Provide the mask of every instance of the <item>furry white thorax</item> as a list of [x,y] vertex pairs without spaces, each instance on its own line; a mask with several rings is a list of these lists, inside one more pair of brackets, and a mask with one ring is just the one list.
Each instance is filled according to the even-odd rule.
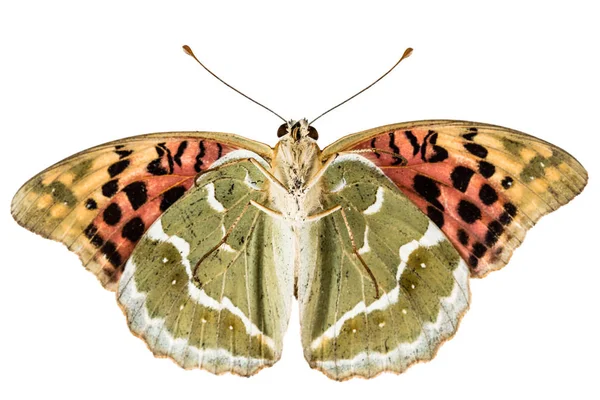
[[272,188],[272,201],[276,209],[281,211],[286,219],[294,223],[301,223],[307,217],[319,209],[319,200],[321,187],[318,182],[310,187],[306,187],[319,171],[323,164],[320,158],[321,151],[315,140],[309,136],[309,128],[307,119],[296,121],[288,121],[287,126],[287,134],[281,137],[274,150],[274,157],[272,163],[272,173],[282,184],[286,188],[286,192],[277,186]]

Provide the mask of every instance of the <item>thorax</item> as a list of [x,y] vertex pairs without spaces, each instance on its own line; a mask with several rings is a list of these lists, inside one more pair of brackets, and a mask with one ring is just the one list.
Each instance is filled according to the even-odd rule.
[[321,183],[313,180],[323,165],[320,159],[321,151],[314,140],[307,138],[296,140],[281,140],[275,148],[272,164],[272,174],[281,182],[285,189],[283,190],[275,185],[271,185],[271,200],[274,205],[290,222],[299,223],[320,208]]

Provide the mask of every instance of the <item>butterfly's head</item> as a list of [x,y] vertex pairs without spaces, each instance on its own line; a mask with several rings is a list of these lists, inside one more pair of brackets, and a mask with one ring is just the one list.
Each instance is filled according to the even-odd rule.
[[292,191],[301,191],[304,186],[317,171],[320,163],[320,149],[315,140],[318,138],[317,131],[309,125],[307,119],[302,119],[297,121],[290,121],[282,125],[278,131],[279,141],[274,149],[274,154],[273,167],[275,175],[284,185]]
[[288,141],[289,140],[296,142],[298,142],[305,138],[309,138],[316,141],[318,138],[318,134],[317,130],[313,127],[309,125],[307,119],[302,119],[297,121],[291,120],[285,123],[280,126],[277,132],[277,136],[280,138],[289,137]]

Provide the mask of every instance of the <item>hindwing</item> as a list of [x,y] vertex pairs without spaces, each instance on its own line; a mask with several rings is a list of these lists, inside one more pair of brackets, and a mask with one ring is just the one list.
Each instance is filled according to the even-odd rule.
[[340,210],[308,226],[303,234],[306,241],[313,244],[302,249],[298,297],[300,304],[304,353],[311,366],[319,369],[332,378],[340,380],[354,376],[371,377],[383,371],[402,372],[415,361],[431,359],[442,342],[453,335],[469,301],[468,268],[446,237],[377,167],[360,155],[341,155],[331,164],[322,178],[324,210],[341,205]]
[[250,204],[251,200],[264,204],[269,201],[264,176],[248,160],[238,160],[218,166],[201,175],[193,188],[154,222],[133,251],[118,287],[118,299],[126,314],[131,331],[143,338],[155,354],[169,357],[185,368],[202,368],[215,373],[232,372],[246,377],[277,361],[280,357],[283,337],[288,321],[292,296],[291,259],[287,253],[289,232],[267,215]]

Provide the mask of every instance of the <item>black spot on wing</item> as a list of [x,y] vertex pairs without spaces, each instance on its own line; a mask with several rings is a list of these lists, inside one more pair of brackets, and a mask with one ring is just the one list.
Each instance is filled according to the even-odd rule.
[[[377,149],[376,144],[376,139],[375,137],[371,139],[370,145],[372,149]],[[377,158],[380,158],[381,156],[379,152],[375,150],[373,152]]]
[[428,162],[433,163],[440,162],[446,160],[448,157],[448,151],[444,148],[440,146],[434,145],[433,148],[434,155],[427,160]]
[[[423,143],[421,147],[421,156],[422,160],[430,163],[434,163],[443,161],[447,159],[449,155],[447,150],[442,147],[437,145],[438,133],[432,130],[430,130],[424,139]],[[433,155],[426,159],[426,151],[428,143],[432,145],[432,149]]]
[[469,132],[462,135],[462,137],[466,139],[467,140],[472,141],[474,138],[478,133],[478,132],[477,128],[471,127],[473,128],[468,128],[468,130]]
[[127,157],[133,153],[133,150],[120,150],[125,146],[121,145],[117,145],[119,146],[115,146],[115,153],[120,157],[118,158],[122,159]]
[[169,167],[169,173],[171,173],[172,174],[174,170],[174,163],[172,155],[170,150],[166,145],[165,143],[161,143],[157,146],[159,146],[166,152],[168,165]]
[[179,145],[176,153],[173,159],[176,164],[180,167],[182,166],[181,158],[187,148],[188,142],[184,140]]
[[413,186],[414,190],[422,197],[430,203],[439,209],[443,211],[444,207],[443,206],[438,199],[441,193],[440,189],[437,183],[432,179],[422,175],[417,175],[414,177]]
[[480,160],[478,166],[479,164],[479,172],[483,177],[488,178],[492,177],[494,175],[495,171],[496,170],[494,165],[486,161]]
[[136,181],[129,184],[123,190],[126,194],[129,201],[133,209],[136,210],[144,204],[146,203],[148,198],[147,193],[147,189],[145,183],[140,181]]
[[413,148],[413,156],[415,156],[419,153],[420,147],[417,137],[409,130],[408,130],[404,132],[407,139],[408,139],[410,143]]
[[113,226],[119,223],[121,219],[122,215],[122,211],[117,203],[110,203],[105,209],[103,213],[103,220],[109,225]]
[[515,217],[517,213],[517,208],[513,203],[507,202],[509,203],[504,204],[504,209],[511,217]]
[[116,194],[118,190],[118,181],[117,179],[113,179],[103,185],[101,190],[103,195],[108,198],[110,198]]
[[458,166],[451,172],[451,178],[453,187],[460,191],[464,193],[467,189],[470,181],[475,172],[471,169],[463,166]]
[[508,189],[511,187],[512,187],[513,182],[513,178],[509,176],[507,176],[501,181],[501,185],[502,185],[504,189]]
[[216,143],[217,147],[217,155],[216,160],[220,159],[222,157],[222,153],[223,149],[221,144],[220,143]]
[[85,228],[83,232],[86,237],[90,239],[96,235],[98,231],[97,227],[92,223],[93,224],[90,224]]
[[503,227],[501,222],[494,220],[488,226],[488,230],[485,237],[485,242],[487,246],[492,246],[497,242],[504,231],[504,227]]
[[498,199],[498,196],[495,190],[488,184],[484,184],[480,189],[479,193],[479,197],[484,204],[487,205],[491,205],[495,203]]
[[122,259],[117,249],[115,244],[111,241],[107,241],[102,247],[100,251],[105,255],[107,259],[115,268],[119,267],[122,263]]
[[472,253],[475,257],[480,258],[485,254],[487,250],[486,246],[479,242],[477,242],[473,245],[472,249]]
[[83,232],[85,236],[89,239],[91,244],[98,248],[102,246],[104,242],[100,235],[98,235],[98,230],[96,226],[92,223],[85,228]]
[[466,231],[465,231],[461,228],[459,228],[457,232],[457,237],[459,241],[462,245],[467,246],[469,242],[469,236]]
[[476,143],[466,143],[463,145],[466,150],[472,154],[478,157],[483,158],[487,157],[488,151],[486,148]]
[[474,269],[475,268],[477,267],[479,260],[478,258],[473,255],[470,255],[468,261],[469,266]]
[[437,140],[439,135],[437,132],[433,131],[432,130],[433,134],[430,136],[429,141],[432,144],[437,144]]
[[508,225],[511,223],[513,218],[508,212],[505,211],[499,216],[498,221],[503,225]]
[[[395,140],[395,132],[390,132],[389,135],[389,146],[395,156],[400,154],[400,150],[398,146],[396,145]],[[391,164],[392,165],[398,165],[402,163],[402,159],[399,157],[394,157],[394,159]]]
[[97,209],[97,203],[94,199],[90,198],[89,197],[86,201],[85,207],[89,210],[93,210]]
[[114,163],[108,167],[108,172],[111,178],[113,178],[121,173],[129,166],[130,162],[128,159],[124,159]]
[[153,160],[147,165],[147,170],[150,174],[158,176],[162,175],[166,175],[169,171],[163,167],[162,168],[161,161],[162,163],[162,158],[158,158]]
[[481,212],[479,208],[474,204],[467,200],[461,200],[457,208],[457,211],[462,220],[470,224],[471,224],[482,218],[481,217]]
[[140,217],[134,217],[124,225],[121,233],[122,237],[127,239],[132,242],[137,242],[145,232],[145,225],[143,221]]
[[186,191],[186,188],[183,186],[176,186],[166,191],[163,195],[160,206],[160,210],[163,211],[167,210],[170,206],[174,204],[179,198],[181,198]]
[[427,209],[427,214],[430,219],[440,228],[442,228],[444,224],[444,216],[442,212],[436,208],[432,206],[428,206]]
[[199,152],[196,157],[195,159],[195,163],[194,168],[196,172],[201,172],[203,163],[202,158],[205,156],[206,152],[203,139],[199,143]]
[[147,170],[150,174],[158,176],[169,174],[169,170],[162,166],[162,158],[168,151],[168,162],[171,173],[173,170],[173,161],[169,150],[166,148],[165,143],[160,143],[155,147],[158,157],[150,162],[147,166]]
[[421,158],[423,161],[427,161],[426,158],[426,154],[427,144],[430,137],[430,136],[434,134],[435,132],[431,130],[430,129],[424,138],[424,139],[420,149],[421,153]]

